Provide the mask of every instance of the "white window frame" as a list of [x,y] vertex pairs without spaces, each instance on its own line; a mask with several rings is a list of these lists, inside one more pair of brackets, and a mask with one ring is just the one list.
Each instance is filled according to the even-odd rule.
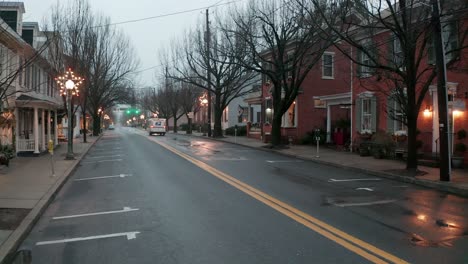
[[[324,52],[324,53],[322,56],[322,79],[334,79],[334,59],[335,53],[333,52]],[[325,65],[325,58],[326,56],[330,56],[331,58],[331,65]],[[325,75],[325,69],[326,67],[330,67],[331,69],[331,75]]]
[[402,119],[403,114],[401,110],[401,105],[396,101],[398,100],[394,100],[393,105],[394,118],[393,121],[393,128],[394,134],[401,135],[407,135],[407,127],[401,119]]

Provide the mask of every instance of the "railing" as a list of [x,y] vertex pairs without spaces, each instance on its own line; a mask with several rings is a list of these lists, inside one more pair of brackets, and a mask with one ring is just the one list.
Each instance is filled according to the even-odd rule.
[[35,146],[34,139],[18,139],[17,146],[17,151],[33,151],[35,150]]

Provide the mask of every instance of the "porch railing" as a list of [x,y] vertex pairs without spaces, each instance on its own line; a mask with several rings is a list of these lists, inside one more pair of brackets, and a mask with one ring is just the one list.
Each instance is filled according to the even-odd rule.
[[34,139],[18,139],[17,146],[17,151],[34,151],[35,149]]

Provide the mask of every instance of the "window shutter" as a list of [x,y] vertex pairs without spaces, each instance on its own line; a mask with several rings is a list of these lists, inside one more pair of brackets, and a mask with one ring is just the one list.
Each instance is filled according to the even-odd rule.
[[377,130],[377,114],[378,116],[377,109],[377,100],[376,96],[375,96],[371,98],[371,128],[372,132],[376,132]]
[[387,43],[387,53],[388,51],[387,58],[387,62],[389,67],[394,67],[395,65],[394,43],[395,39],[395,35],[393,34],[391,34],[388,42]]
[[[379,62],[379,53],[376,45],[378,45],[373,41],[372,40],[369,44],[370,46],[369,48],[371,57],[369,58],[371,59],[370,66],[374,66],[378,65],[374,62],[374,60],[378,62]],[[374,67],[370,67],[369,70],[372,73],[376,72]]]
[[392,94],[387,99],[387,132],[393,134],[394,130],[394,116],[395,110],[394,108],[395,100]]
[[[357,65],[356,69],[356,73],[357,77],[361,77],[362,73],[362,66],[357,64],[356,67]],[[361,62],[362,56],[362,51],[358,49],[357,48],[356,57],[356,61]]]
[[432,33],[430,33],[430,34],[427,41],[428,41],[427,46],[427,52],[428,60],[428,64],[432,64],[431,65],[435,64],[435,54],[434,43],[434,39]]
[[361,125],[362,107],[362,99],[360,98],[356,98],[355,103],[355,112],[356,114],[355,119],[356,127],[356,131],[361,132]]

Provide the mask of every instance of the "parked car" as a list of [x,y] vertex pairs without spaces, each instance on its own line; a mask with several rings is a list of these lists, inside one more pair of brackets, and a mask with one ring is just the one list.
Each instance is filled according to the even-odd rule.
[[108,128],[110,130],[114,130],[115,128],[116,127],[112,124],[110,124]]
[[164,136],[166,132],[166,119],[162,118],[151,118],[147,120],[147,129],[150,136],[154,134],[158,134]]

